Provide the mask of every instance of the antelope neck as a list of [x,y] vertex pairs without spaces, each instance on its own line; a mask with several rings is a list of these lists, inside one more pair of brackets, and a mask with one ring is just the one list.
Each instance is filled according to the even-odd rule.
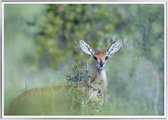
[[95,81],[103,80],[105,86],[107,86],[107,82],[106,73],[104,69],[100,69],[96,68]]

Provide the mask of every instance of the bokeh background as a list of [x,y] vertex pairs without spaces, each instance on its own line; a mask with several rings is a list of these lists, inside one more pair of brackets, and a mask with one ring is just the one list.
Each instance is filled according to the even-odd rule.
[[57,85],[63,85],[66,83],[66,79],[65,75],[72,70],[73,65],[77,64],[82,68],[84,67],[83,62],[83,57],[88,61],[91,75],[93,75],[93,70],[94,66],[92,58],[82,53],[79,48],[79,40],[83,39],[87,42],[90,43],[95,50],[104,50],[109,46],[111,42],[119,39],[123,39],[123,45],[119,53],[113,55],[107,64],[106,68],[108,81],[107,95],[109,108],[108,108],[107,112],[112,111],[113,115],[164,115],[164,32],[164,4],[108,4],[87,4],[83,5],[77,4],[53,4],[55,5],[48,4],[44,5],[36,4],[5,4],[4,7],[4,98],[4,104],[5,110],[9,107],[10,103],[20,94],[29,89],[34,88]]

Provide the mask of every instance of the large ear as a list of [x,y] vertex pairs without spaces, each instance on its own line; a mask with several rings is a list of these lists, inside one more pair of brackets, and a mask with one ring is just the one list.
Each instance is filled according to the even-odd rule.
[[117,41],[109,46],[109,47],[106,52],[107,55],[111,55],[119,51],[122,45],[122,41],[120,40]]
[[88,44],[82,40],[80,40],[80,46],[82,51],[89,55],[93,56],[95,53],[92,48],[91,48],[89,44]]

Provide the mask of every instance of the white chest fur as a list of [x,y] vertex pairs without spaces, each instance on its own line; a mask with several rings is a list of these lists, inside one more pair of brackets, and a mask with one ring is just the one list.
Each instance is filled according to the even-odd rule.
[[103,81],[105,85],[106,88],[107,86],[107,81],[106,74],[105,70],[101,70],[100,72],[100,76],[101,76]]

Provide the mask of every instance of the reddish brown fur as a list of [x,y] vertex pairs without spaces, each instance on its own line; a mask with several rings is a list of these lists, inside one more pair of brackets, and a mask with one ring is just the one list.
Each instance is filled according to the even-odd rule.
[[105,58],[106,54],[106,52],[96,52],[95,55],[102,60],[103,59]]

